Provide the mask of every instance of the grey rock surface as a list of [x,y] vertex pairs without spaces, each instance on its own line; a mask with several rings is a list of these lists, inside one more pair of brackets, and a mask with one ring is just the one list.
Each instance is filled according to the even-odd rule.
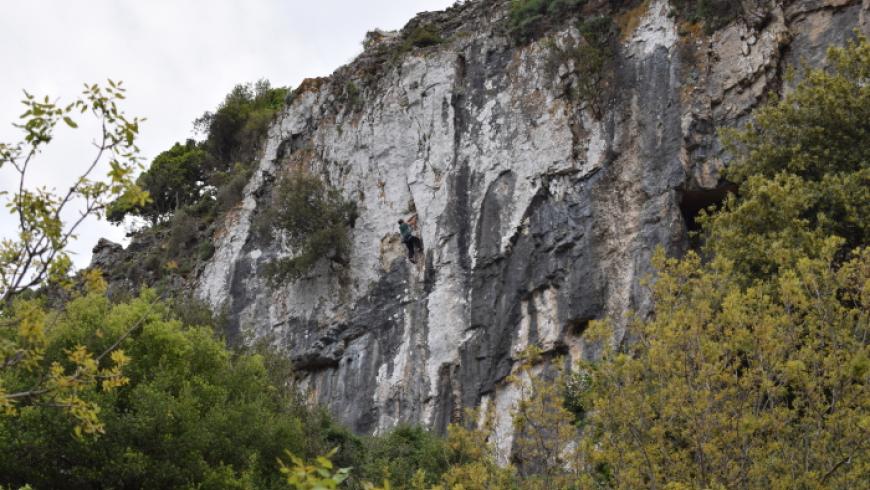
[[[753,109],[781,90],[784,66],[803,60],[818,65],[828,45],[843,43],[856,28],[867,34],[870,1],[848,0],[773,2],[767,20],[739,20],[712,35],[681,35],[666,0],[647,1],[634,31],[623,33],[615,68],[615,91],[600,118],[564,93],[569,71],[554,79],[546,64],[551,46],[543,40],[518,48],[499,27],[507,11],[505,0],[461,3],[444,12],[421,14],[408,25],[437,25],[447,42],[403,53],[397,63],[380,63],[373,52],[377,46],[396,46],[402,39],[392,33],[372,33],[360,58],[325,79],[307,80],[297,91],[270,134],[262,159],[240,206],[228,215],[215,239],[216,252],[198,279],[196,293],[215,307],[229,310],[234,335],[269,339],[293,358],[309,394],[357,432],[377,433],[403,422],[425,424],[441,431],[467,407],[496,407],[498,442],[506,452],[511,446],[510,408],[519,394],[504,378],[511,373],[517,353],[532,343],[572,361],[595,354],[582,335],[589,319],[614,318],[613,342],[623,341],[625,312],[651,313],[649,293],[639,281],[652,273],[649,259],[658,245],[677,255],[687,247],[687,210],[722,197],[720,172],[727,164],[715,128],[745,123]],[[288,168],[302,168],[321,177],[359,205],[360,215],[352,232],[353,250],[349,267],[323,263],[301,280],[271,289],[262,274],[265,262],[291,253],[278,243],[265,243],[251,230],[259,209],[267,203],[273,179]],[[413,213],[419,216],[418,233],[425,245],[425,264],[408,263],[395,221]],[[551,35],[558,42],[578,35],[570,25]],[[359,100],[346,100],[348,82],[360,87]]]

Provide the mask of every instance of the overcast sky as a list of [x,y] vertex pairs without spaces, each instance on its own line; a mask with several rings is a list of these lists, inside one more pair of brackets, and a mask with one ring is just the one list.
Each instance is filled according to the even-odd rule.
[[[214,108],[235,84],[266,78],[275,86],[296,86],[303,78],[327,75],[359,53],[364,33],[375,28],[398,29],[417,12],[444,9],[455,0],[320,0],[316,1],[280,0],[90,0],[84,3],[67,0],[3,0],[0,4],[0,141],[10,143],[20,139],[20,133],[10,125],[21,112],[22,88],[37,95],[69,100],[79,93],[84,82],[95,83],[110,78],[123,81],[128,91],[125,109],[128,115],[148,118],[141,128],[140,148],[147,161],[176,142],[192,136],[192,121],[205,111]],[[88,143],[97,135],[95,126],[83,125],[78,130],[61,130],[33,168],[31,184],[67,187],[72,176],[94,154]],[[126,230],[93,220],[81,231],[73,249],[77,266],[87,266],[92,248],[100,236],[123,242]],[[14,222],[4,208],[0,212],[0,234],[4,239],[15,232]],[[14,177],[7,168],[0,170],[0,189],[8,189]]]

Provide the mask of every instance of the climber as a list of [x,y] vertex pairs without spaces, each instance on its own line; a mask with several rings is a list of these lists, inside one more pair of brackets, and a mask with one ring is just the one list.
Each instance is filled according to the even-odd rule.
[[[402,218],[398,220],[400,235],[401,233],[402,242],[408,247],[408,258],[412,263],[416,263],[415,254],[415,248],[420,248],[422,251],[422,242],[414,235],[410,224],[405,222]],[[408,220],[411,221],[415,221],[415,217]]]

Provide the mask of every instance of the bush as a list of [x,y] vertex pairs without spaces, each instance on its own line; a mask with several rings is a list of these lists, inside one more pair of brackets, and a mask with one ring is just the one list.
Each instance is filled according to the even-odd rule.
[[513,0],[510,5],[509,20],[509,33],[519,42],[529,42],[552,26],[553,23],[558,21],[573,11],[577,11],[586,4],[586,0]]
[[401,426],[382,436],[369,439],[366,447],[365,460],[355,476],[363,480],[378,482],[388,480],[398,484],[397,488],[409,488],[405,486],[414,480],[415,474],[422,470],[425,475],[423,479],[429,485],[437,483],[442,473],[446,471],[449,465],[448,456],[448,448],[443,439],[423,428],[406,426]]
[[391,63],[395,63],[405,54],[411,51],[415,48],[423,48],[437,45],[443,43],[444,39],[440,35],[431,25],[421,25],[412,29],[404,35],[402,41],[391,55],[389,61]]
[[291,249],[292,257],[274,260],[266,265],[266,273],[272,283],[295,280],[305,274],[321,260],[326,258],[341,264],[347,264],[350,251],[350,239],[347,228],[353,226],[356,218],[356,203],[345,200],[337,190],[327,187],[319,178],[300,171],[293,171],[279,179],[272,192],[272,202],[259,219],[261,226],[270,236],[282,238]]
[[552,43],[550,50],[550,68],[556,78],[559,66],[563,64],[573,67],[573,85],[568,87],[568,94],[587,106],[594,117],[598,118],[602,116],[611,93],[610,82],[613,77],[613,66],[617,51],[614,36],[615,32],[613,20],[607,16],[596,16],[581,22],[578,27],[583,38],[582,42],[559,47]]
[[219,215],[221,215],[235,206],[241,201],[244,195],[244,189],[251,177],[254,171],[254,167],[237,164],[231,171],[221,173],[213,178],[215,185],[214,202],[215,212]]
[[405,39],[404,43],[409,47],[415,47],[420,48],[432,46],[440,44],[444,42],[443,38],[429,25],[417,27],[411,31]]
[[267,131],[270,123],[278,111],[283,108],[288,89],[283,87],[273,88],[267,80],[260,80],[255,85],[245,84],[236,85],[217,109],[213,112],[207,112],[193,123],[195,128],[207,135],[204,144],[209,153],[213,155],[220,167],[214,170],[227,170],[235,162],[247,162],[255,158],[256,151]]
[[359,110],[363,104],[363,100],[360,89],[354,82],[349,80],[345,83],[344,88],[343,96],[345,99],[347,105],[351,111]]
[[732,0],[672,0],[671,3],[679,16],[690,22],[703,22],[706,32],[711,33],[733,21],[744,13],[743,6],[743,2]]

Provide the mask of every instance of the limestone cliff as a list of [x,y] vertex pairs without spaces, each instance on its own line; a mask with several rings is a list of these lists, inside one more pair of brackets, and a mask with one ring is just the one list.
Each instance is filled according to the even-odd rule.
[[[869,31],[870,0],[808,0],[765,2],[759,18],[740,18],[709,36],[678,20],[666,0],[635,1],[611,12],[620,32],[605,99],[597,111],[565,89],[582,82],[568,60],[553,67],[552,51],[579,39],[576,23],[569,21],[521,47],[506,34],[507,0],[472,0],[438,13],[419,14],[403,32],[423,26],[436,30],[443,42],[408,50],[400,33],[371,33],[364,54],[326,79],[306,80],[271,130],[261,160],[240,205],[228,215],[215,239],[215,254],[196,280],[196,295],[228,313],[235,331],[269,339],[291,355],[311,395],[357,432],[379,432],[401,422],[422,423],[441,430],[466,407],[496,406],[498,441],[510,448],[510,408],[518,393],[506,380],[517,352],[533,342],[566,362],[593,354],[582,333],[590,318],[615,318],[614,342],[624,339],[624,313],[650,314],[649,292],[639,282],[651,272],[650,257],[657,245],[678,254],[688,246],[687,229],[696,210],[721,198],[720,171],[726,163],[715,129],[744,122],[754,108],[785,87],[783,70],[802,61],[819,64],[829,43],[842,44],[855,30]],[[358,204],[359,217],[352,231],[352,256],[348,267],[325,263],[297,282],[270,287],[264,279],[263,264],[288,253],[279,243],[260,243],[251,227],[278,174],[294,166],[318,175]],[[406,261],[395,221],[412,213],[419,216],[419,234],[425,245],[425,262],[418,267]],[[587,3],[586,10],[606,7],[602,1]]]

